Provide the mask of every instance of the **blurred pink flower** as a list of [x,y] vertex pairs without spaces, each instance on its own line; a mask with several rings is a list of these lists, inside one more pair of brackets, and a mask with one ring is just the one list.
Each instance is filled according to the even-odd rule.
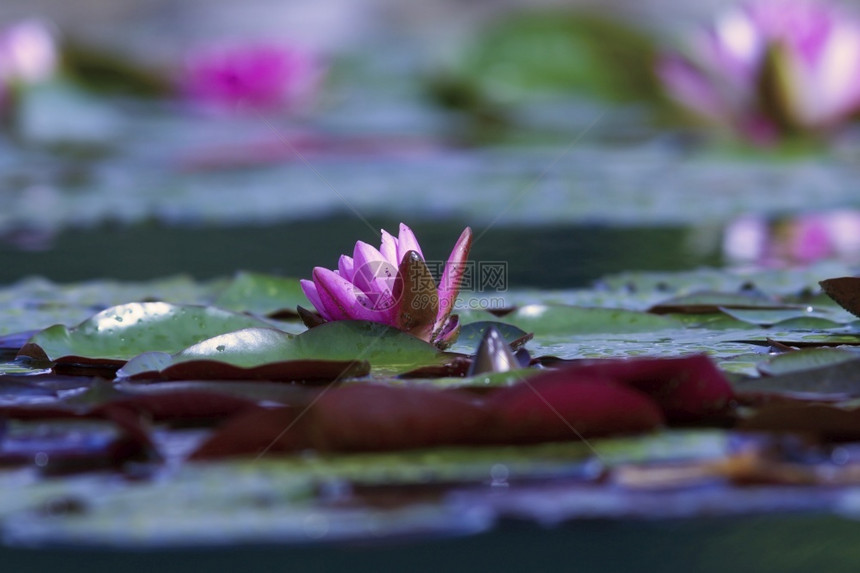
[[20,22],[0,31],[0,109],[11,101],[13,90],[17,87],[46,81],[56,73],[59,58],[56,43],[52,33],[45,24],[36,20],[29,20]]
[[58,60],[57,49],[53,35],[46,25],[36,20],[28,20],[16,24],[0,32],[0,78],[7,82],[36,83],[50,79],[56,71]]
[[771,141],[787,131],[819,131],[834,127],[860,109],[860,21],[834,5],[812,0],[751,0],[724,13],[710,26],[693,36],[682,53],[666,54],[658,61],[657,72],[671,98],[704,119],[728,125],[756,141]]
[[405,331],[443,347],[453,342],[459,332],[457,315],[451,315],[459,292],[472,239],[472,232],[467,226],[457,241],[447,261],[439,285],[435,284],[426,266],[422,252],[415,236],[409,227],[401,223],[397,239],[384,230],[379,250],[360,240],[356,243],[352,257],[345,255],[340,256],[337,271],[319,267],[313,269],[312,280],[301,280],[301,287],[322,318],[327,321],[356,319],[383,323]]
[[224,111],[240,111],[247,109],[271,111],[280,110],[294,110],[308,103],[315,92],[322,75],[322,69],[316,59],[298,49],[271,44],[258,44],[211,48],[192,53],[187,58],[179,80],[179,89],[191,102],[205,108]]
[[792,218],[770,221],[758,216],[744,216],[731,223],[727,228],[724,236],[723,247],[726,257],[733,263],[751,263],[769,266],[783,266],[787,264],[808,264],[822,259],[835,257],[851,261],[860,260],[860,211],[843,209],[833,211],[800,215]]

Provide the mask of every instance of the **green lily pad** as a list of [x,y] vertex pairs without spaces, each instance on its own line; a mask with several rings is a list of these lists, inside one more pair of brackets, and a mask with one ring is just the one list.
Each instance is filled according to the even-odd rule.
[[528,332],[532,332],[537,336],[549,334],[565,334],[569,335],[649,332],[666,329],[682,328],[682,323],[676,319],[642,312],[619,309],[580,307],[561,305],[530,304],[520,307],[503,317],[504,321]]
[[254,327],[268,327],[268,323],[252,317],[212,307],[175,305],[161,302],[131,303],[108,308],[76,326],[71,328],[61,325],[52,326],[34,335],[18,355],[45,361],[120,365],[138,354],[151,351],[176,352],[198,342],[219,334]]
[[793,330],[825,330],[838,329],[844,326],[844,324],[836,321],[821,317],[810,316],[808,317],[799,317],[791,318],[777,322],[773,326],[782,330],[790,329]]
[[860,397],[860,362],[856,359],[849,361],[839,361],[815,368],[788,370],[793,364],[780,364],[777,368],[784,368],[786,372],[770,376],[743,379],[732,383],[736,391],[763,392],[829,394],[847,394]]
[[653,75],[648,72],[653,51],[652,41],[633,28],[621,25],[617,22],[580,13],[557,11],[553,12],[524,12],[496,23],[483,34],[467,55],[461,67],[468,78],[491,97],[507,100],[543,92],[578,91],[615,100],[638,100],[656,96],[658,92]]
[[701,314],[706,313],[726,312],[726,309],[790,310],[796,312],[804,309],[795,305],[787,305],[757,293],[731,293],[703,291],[678,296],[660,302],[651,307],[649,311],[656,314],[679,313]]
[[832,328],[851,321],[849,314],[843,322],[838,322],[840,317],[825,311],[814,310],[810,307],[802,308],[793,308],[767,309],[761,308],[749,309],[720,307],[720,311],[736,319],[753,324],[769,326],[783,323],[788,320],[805,319],[818,319],[813,324],[823,324],[827,328]]
[[248,312],[261,315],[266,315],[291,313],[292,316],[297,316],[295,310],[297,306],[309,306],[308,300],[301,289],[299,280],[292,278],[283,278],[259,273],[239,272],[214,301],[214,305],[218,307],[239,312]]
[[860,357],[860,353],[844,349],[832,348],[807,348],[802,350],[784,353],[774,357],[765,362],[758,365],[759,370],[762,374],[773,376],[793,372],[814,369],[846,362],[857,361]]
[[236,373],[228,378],[238,378],[242,374],[234,369],[258,369],[254,377],[292,379],[293,375],[285,374],[279,376],[271,372],[283,372],[300,365],[287,363],[314,361],[328,363],[353,376],[367,374],[361,369],[346,369],[346,365],[356,363],[370,363],[377,374],[397,374],[423,366],[442,363],[448,357],[430,344],[386,325],[364,321],[333,321],[294,336],[271,328],[250,328],[220,335],[200,342],[172,355],[165,353],[144,353],[131,360],[117,374],[122,377],[140,377],[154,373],[160,373],[168,378],[180,377],[177,372],[189,377],[211,378]]

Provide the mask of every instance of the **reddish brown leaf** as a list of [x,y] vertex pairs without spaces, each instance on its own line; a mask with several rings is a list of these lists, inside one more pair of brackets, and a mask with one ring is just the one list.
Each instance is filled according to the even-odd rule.
[[210,392],[192,391],[172,391],[159,393],[137,395],[112,401],[91,410],[92,415],[99,415],[121,409],[143,415],[154,421],[188,421],[222,419],[236,414],[242,411],[260,408],[256,402],[248,399]]
[[246,368],[214,360],[190,360],[174,364],[158,372],[146,372],[130,376],[130,380],[160,380],[190,380],[195,379],[218,380],[265,380],[289,382],[329,382],[341,378],[351,378],[365,376],[370,373],[371,367],[368,361],[297,360],[293,360],[263,364],[259,366]]
[[296,424],[300,419],[301,410],[289,407],[280,407],[248,411],[230,419],[212,436],[207,440],[192,454],[191,459],[210,459],[246,455],[256,455],[294,452],[313,447],[306,426]]
[[459,443],[475,443],[475,438],[485,427],[487,419],[486,410],[466,392],[446,392],[432,389],[395,387],[366,384],[358,384],[339,388],[323,394],[307,418],[312,434],[312,442],[318,449],[336,451],[392,450]]
[[853,441],[860,440],[860,408],[848,409],[821,404],[774,403],[763,407],[750,417],[742,420],[737,425],[738,429],[746,430],[800,433],[810,435],[818,439],[828,441]]
[[860,278],[856,277],[839,277],[825,280],[818,282],[826,294],[846,310],[856,316],[860,316]]
[[573,440],[602,435],[648,431],[664,424],[663,413],[655,402],[642,393],[609,380],[573,378],[565,371],[555,371],[533,378],[494,393],[487,402],[492,418],[490,430],[491,442],[512,443],[563,440]]
[[659,404],[669,422],[685,423],[701,421],[706,418],[723,414],[734,397],[732,387],[718,368],[704,354],[680,358],[641,358],[625,360],[600,360],[587,363],[575,364],[558,371],[557,376],[566,378],[572,381],[601,379],[614,381],[632,387],[648,395]]

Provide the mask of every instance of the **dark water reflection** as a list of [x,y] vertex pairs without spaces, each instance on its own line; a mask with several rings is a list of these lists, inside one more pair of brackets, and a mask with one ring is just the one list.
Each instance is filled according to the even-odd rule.
[[[240,269],[306,277],[314,265],[335,266],[338,255],[351,251],[357,238],[375,245],[379,241],[370,228],[396,229],[398,221],[374,218],[366,223],[352,216],[343,215],[315,220],[304,220],[267,226],[201,227],[150,225],[103,227],[91,230],[68,230],[52,238],[44,249],[21,249],[21,241],[4,241],[0,247],[0,283],[8,283],[35,274],[60,282],[108,278],[124,280],[141,280],[185,272],[201,279],[229,275]],[[543,225],[539,226],[474,228],[477,238],[472,251],[473,260],[507,263],[509,286],[534,286],[548,288],[568,288],[586,285],[605,274],[630,270],[675,270],[722,263],[718,245],[690,248],[689,227],[631,227]],[[412,224],[429,260],[444,260],[465,223],[460,221],[426,222]]]

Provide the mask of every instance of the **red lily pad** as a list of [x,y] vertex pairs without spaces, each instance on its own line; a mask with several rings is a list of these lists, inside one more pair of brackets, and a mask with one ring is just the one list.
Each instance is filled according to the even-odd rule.
[[311,448],[323,451],[365,451],[396,450],[457,443],[475,443],[481,435],[487,419],[487,412],[483,406],[466,393],[363,384],[325,390],[314,404],[305,410],[282,408],[250,413],[232,420],[194,453],[193,458],[198,459],[236,455],[293,452]]
[[722,415],[735,397],[732,387],[721,371],[704,354],[678,358],[640,358],[625,360],[602,360],[574,364],[546,375],[551,378],[566,379],[574,382],[581,379],[590,380],[599,379],[618,382],[648,395],[660,405],[668,421],[678,423],[697,422],[709,417]]
[[308,448],[330,451],[352,451],[414,448],[438,445],[533,442],[551,440],[572,440],[596,436],[653,430],[664,422],[688,423],[723,415],[734,395],[727,381],[705,355],[684,358],[615,360],[573,366],[541,374],[515,386],[494,391],[484,403],[471,393],[461,390],[444,391],[414,387],[395,387],[359,384],[325,390],[307,408],[248,413],[225,424],[194,456],[200,458],[280,452],[293,452]]
[[158,393],[136,395],[113,400],[90,410],[91,415],[99,415],[110,410],[122,409],[142,415],[156,422],[184,422],[199,420],[207,421],[232,416],[240,412],[254,410],[259,408],[256,401],[238,397],[211,392],[191,391],[170,391]]
[[664,416],[659,406],[647,396],[626,386],[607,380],[570,379],[564,372],[551,372],[520,383],[515,386],[495,392],[488,400],[488,406],[492,414],[491,441],[514,443],[580,439],[611,434],[644,432],[652,430],[664,424]]

